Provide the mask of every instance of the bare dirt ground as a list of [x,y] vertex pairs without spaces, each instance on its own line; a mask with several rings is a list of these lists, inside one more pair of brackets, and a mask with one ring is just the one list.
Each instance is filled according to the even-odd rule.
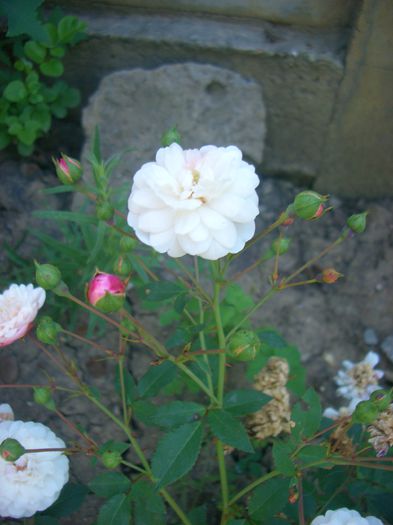
[[[292,289],[278,294],[253,320],[256,326],[270,325],[277,328],[289,342],[300,349],[307,373],[309,383],[322,393],[326,403],[338,406],[340,402],[334,395],[333,377],[343,359],[361,360],[371,347],[381,355],[381,366],[385,371],[386,384],[393,382],[393,365],[381,349],[381,345],[393,332],[393,199],[365,200],[341,200],[332,196],[334,210],[318,221],[310,223],[298,220],[286,232],[293,239],[290,251],[281,258],[280,271],[282,276],[290,273],[320,251],[339,235],[347,216],[367,209],[369,213],[368,227],[365,233],[349,239],[310,271],[316,274],[321,268],[333,266],[345,276],[333,285],[316,284]],[[0,241],[17,242],[28,224],[31,211],[42,204],[42,196],[39,191],[47,182],[56,184],[51,175],[32,164],[14,167],[7,179],[8,188],[0,197]],[[0,385],[46,382],[47,373],[56,380],[60,377],[46,355],[28,338],[0,350]],[[27,388],[1,388],[0,402],[10,402],[18,419],[40,421],[49,426],[68,443],[76,438],[74,432],[53,413],[33,403],[31,390]],[[84,347],[68,345],[65,352],[80,364],[84,379],[102,391],[102,400],[109,408],[118,412],[116,395],[113,391],[110,375],[113,371],[112,363],[98,359],[102,356]],[[67,399],[64,395],[61,405],[63,414],[73,422],[86,428],[98,442],[123,438],[105,418],[85,400],[78,398]],[[257,227],[263,227],[272,222],[300,189],[287,182],[276,179],[265,179],[261,185],[260,214]],[[268,287],[269,266],[244,275],[241,282],[257,300]],[[80,456],[71,459],[73,479],[82,483],[88,483],[92,470],[90,458]],[[77,518],[78,524],[92,524],[96,515],[97,500],[90,495]],[[129,368],[138,376],[150,360],[146,353],[134,352],[130,358]],[[243,261],[239,260],[239,269],[244,268],[262,253],[274,236],[262,244],[257,244]],[[153,448],[155,436],[139,427],[136,432],[146,450]],[[8,263],[4,250],[0,249],[0,258],[4,269]],[[75,517],[63,520],[64,525],[76,524]],[[64,203],[53,198],[53,207],[63,207]],[[35,250],[27,241],[23,246],[24,251]],[[22,174],[22,179],[16,179],[15,170]],[[152,326],[156,326],[154,319],[147,319]]]

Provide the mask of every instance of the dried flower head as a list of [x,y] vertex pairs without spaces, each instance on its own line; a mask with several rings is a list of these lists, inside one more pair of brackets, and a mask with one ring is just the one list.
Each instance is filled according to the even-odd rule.
[[289,365],[285,359],[274,357],[269,359],[268,363],[259,373],[255,378],[254,383],[254,388],[274,398],[266,404],[262,409],[249,416],[247,424],[250,434],[257,439],[262,440],[268,437],[273,437],[278,435],[283,432],[289,433],[295,424],[291,421],[290,400],[289,393],[285,386],[288,380],[289,372]]
[[393,405],[390,405],[387,410],[380,413],[378,418],[367,429],[371,436],[369,442],[376,451],[378,457],[382,457],[386,455],[390,447],[393,447]]

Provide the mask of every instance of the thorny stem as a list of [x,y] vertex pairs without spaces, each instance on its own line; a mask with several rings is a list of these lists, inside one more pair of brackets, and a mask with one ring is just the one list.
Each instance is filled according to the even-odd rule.
[[125,358],[123,354],[118,360],[119,378],[122,405],[123,415],[124,424],[128,426],[129,424],[129,411],[128,413],[126,394],[124,376],[124,364]]
[[71,421],[58,410],[56,408],[55,411],[58,417],[74,432],[78,435],[91,446],[93,446],[97,449],[97,445],[95,441],[81,432]]
[[211,298],[200,285],[198,281],[196,280],[192,274],[178,258],[176,258],[175,261],[177,265],[185,274],[192,283],[197,291],[200,295],[200,297],[203,297],[208,303],[208,304],[212,305],[212,301]]
[[233,281],[239,280],[242,277],[247,273],[251,271],[257,267],[262,263],[270,259],[271,257],[270,255],[264,254],[252,264],[244,269],[238,272],[230,278]]
[[113,358],[116,354],[112,351],[97,343],[74,332],[63,329],[62,332],[67,335],[74,338],[99,350],[102,351]]
[[298,498],[298,509],[299,525],[305,525],[304,504],[303,485],[302,480],[302,476],[299,472],[297,483],[298,493],[299,500]]
[[307,268],[311,266],[337,246],[341,244],[348,236],[351,230],[349,228],[345,228],[338,238],[332,243],[327,246],[317,255],[308,261],[285,279],[285,284],[291,281],[295,277],[301,273]]
[[[223,328],[220,307],[220,299],[221,281],[222,277],[219,263],[212,264],[212,274],[215,281],[214,285],[213,308],[216,325],[218,340],[218,344],[219,348],[225,349],[225,336]],[[216,448],[220,478],[222,506],[221,525],[225,525],[227,519],[229,495],[228,492],[228,482],[225,462],[224,447],[223,443],[217,439]],[[218,406],[221,408],[223,404],[225,382],[226,362],[226,354],[224,351],[219,357],[217,392]]]

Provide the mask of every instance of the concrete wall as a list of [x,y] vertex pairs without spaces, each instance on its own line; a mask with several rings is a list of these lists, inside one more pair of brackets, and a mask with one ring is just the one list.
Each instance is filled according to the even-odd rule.
[[291,177],[324,190],[344,195],[382,195],[393,192],[390,152],[386,146],[392,138],[392,122],[389,113],[391,107],[392,69],[391,47],[392,5],[390,0],[231,0],[224,2],[217,0],[99,0],[88,2],[57,0],[55,4],[63,6],[65,11],[77,14],[88,23],[90,38],[73,50],[67,60],[67,78],[81,87],[85,102],[96,89],[101,79],[113,71],[138,68],[151,69],[167,64],[190,62],[215,65],[231,70],[259,83],[262,89],[266,111],[266,137],[261,171],[270,174]]

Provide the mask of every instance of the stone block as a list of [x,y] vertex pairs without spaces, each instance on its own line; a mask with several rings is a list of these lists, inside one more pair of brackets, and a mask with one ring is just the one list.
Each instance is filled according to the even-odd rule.
[[175,65],[166,65],[153,70],[137,69],[113,73],[104,78],[83,113],[83,122],[86,138],[83,157],[88,153],[90,140],[97,125],[100,131],[102,147],[104,158],[131,147],[131,152],[127,153],[115,175],[118,182],[132,176],[142,163],[153,160],[163,133],[175,124],[181,134],[183,147],[190,148],[207,144],[224,145],[235,144],[241,149],[246,157],[258,165],[262,160],[265,131],[265,110],[261,88],[257,83],[229,70],[208,65],[188,63]]

